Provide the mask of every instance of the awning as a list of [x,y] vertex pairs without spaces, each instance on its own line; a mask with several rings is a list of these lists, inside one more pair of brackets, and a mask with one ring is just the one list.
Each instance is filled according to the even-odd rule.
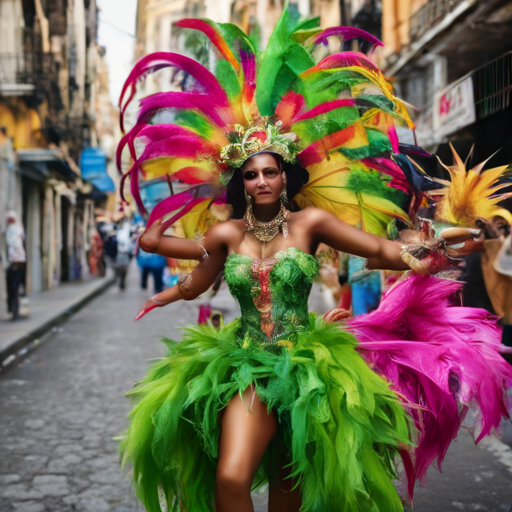
[[18,149],[17,153],[19,160],[22,173],[33,179],[43,181],[51,176],[48,170],[53,170],[65,180],[70,181],[76,181],[77,175],[69,164],[65,155],[60,150],[39,148],[31,148],[27,149]]
[[95,187],[99,190],[103,192],[115,192],[116,188],[114,183],[111,177],[107,175],[107,176],[100,178],[92,178],[91,181]]
[[100,148],[86,148],[81,152],[80,165],[82,178],[91,182],[100,192],[115,192],[116,188],[112,179],[107,172],[107,160],[106,153]]

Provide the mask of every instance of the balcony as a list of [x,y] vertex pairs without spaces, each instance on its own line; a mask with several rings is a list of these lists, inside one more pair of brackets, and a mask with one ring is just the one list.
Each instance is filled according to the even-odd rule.
[[40,94],[51,90],[50,81],[56,79],[56,69],[52,54],[32,52],[25,53],[0,53],[0,95],[7,96],[30,96],[36,94]]
[[487,117],[506,108],[510,105],[510,97],[512,90],[512,52],[508,52],[500,57],[475,70],[470,74],[473,78],[476,113],[479,120]]
[[430,29],[442,21],[445,17],[456,9],[458,5],[464,3],[465,0],[429,0],[426,4],[421,7],[418,11],[411,16],[410,21],[409,35],[411,43],[419,39]]

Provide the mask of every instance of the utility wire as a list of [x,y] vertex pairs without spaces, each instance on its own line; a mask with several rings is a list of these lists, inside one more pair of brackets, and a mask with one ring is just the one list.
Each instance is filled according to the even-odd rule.
[[127,35],[133,39],[136,39],[136,36],[133,34],[125,30],[120,28],[113,23],[105,19],[100,19],[100,23],[104,23],[107,25],[108,25],[118,31],[123,33],[123,34]]

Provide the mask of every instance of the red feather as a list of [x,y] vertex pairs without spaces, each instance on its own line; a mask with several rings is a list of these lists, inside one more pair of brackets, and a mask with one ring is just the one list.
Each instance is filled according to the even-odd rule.
[[284,131],[289,131],[293,120],[302,110],[305,104],[303,96],[297,93],[291,91],[286,93],[276,107],[275,111],[277,120],[282,121]]

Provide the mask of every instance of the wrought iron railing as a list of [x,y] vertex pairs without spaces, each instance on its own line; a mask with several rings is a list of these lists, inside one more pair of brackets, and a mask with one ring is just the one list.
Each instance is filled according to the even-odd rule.
[[37,86],[44,82],[55,79],[56,75],[56,68],[53,55],[49,53],[28,52],[22,53],[0,53],[0,86],[30,85]]
[[454,10],[454,9],[465,0],[428,0],[418,11],[411,16],[410,21],[410,41],[413,42],[417,40],[431,28],[440,22],[446,15]]
[[479,119],[487,117],[506,108],[510,105],[510,98],[512,90],[512,52],[509,52],[473,71],[471,75],[473,79],[476,114]]

